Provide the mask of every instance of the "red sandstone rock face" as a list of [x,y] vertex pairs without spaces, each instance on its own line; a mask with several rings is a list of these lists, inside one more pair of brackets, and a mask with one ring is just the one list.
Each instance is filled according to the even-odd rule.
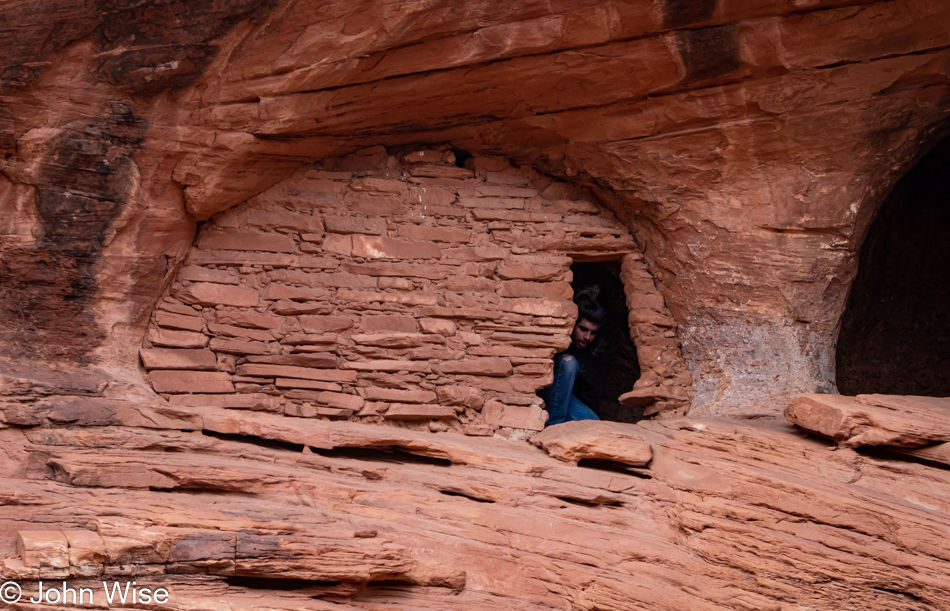
[[[922,408],[904,399],[865,398],[792,414],[808,429],[855,445],[872,441],[923,447],[837,449],[767,417],[739,423],[693,417],[625,427],[589,424],[545,431],[536,443],[454,434],[457,414],[473,412],[469,433],[539,426],[537,409],[495,385],[544,378],[543,364],[478,354],[477,324],[506,316],[463,297],[482,290],[511,303],[509,315],[565,321],[564,263],[516,260],[514,231],[582,216],[589,234],[531,236],[548,251],[587,252],[607,244],[598,212],[575,188],[589,186],[634,237],[645,261],[625,256],[622,272],[642,364],[661,360],[623,400],[632,405],[684,401],[662,387],[667,379],[680,389],[676,344],[693,379],[692,415],[776,415],[794,393],[833,389],[833,342],[866,228],[893,182],[948,129],[950,4],[936,0],[759,0],[514,3],[272,2],[69,3],[9,1],[0,11],[9,34],[0,45],[0,535],[3,580],[20,580],[29,594],[40,578],[99,588],[102,579],[130,577],[170,589],[177,609],[447,609],[947,609],[949,506],[945,418],[892,416]],[[451,303],[383,302],[383,294],[415,301],[444,256],[493,267],[492,275],[461,274]],[[476,167],[477,186],[440,143],[565,180],[551,192],[512,179],[504,167]],[[459,221],[420,224],[401,219],[393,201],[464,212]],[[515,204],[529,187],[569,207],[555,213]],[[430,169],[410,180],[382,146],[411,152],[407,163]],[[411,377],[460,378],[487,370],[475,385],[415,383]],[[385,406],[372,418],[390,426],[339,420],[370,405]],[[323,188],[302,198],[290,188],[298,173]],[[171,407],[141,383],[138,351],[153,386],[177,402]],[[197,233],[197,222],[240,217],[240,224]],[[543,284],[555,304],[541,308],[531,283]],[[291,202],[282,209],[255,207],[272,194]],[[451,343],[464,359],[434,354]],[[352,316],[367,305],[380,308],[376,317]],[[333,206],[354,214],[312,214]],[[819,426],[831,412],[842,426]]]

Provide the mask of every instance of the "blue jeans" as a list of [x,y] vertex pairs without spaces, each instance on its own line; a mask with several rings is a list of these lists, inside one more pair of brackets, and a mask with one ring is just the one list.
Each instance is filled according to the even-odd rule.
[[538,393],[544,401],[549,417],[546,426],[557,424],[568,421],[583,420],[600,420],[593,410],[576,398],[572,393],[579,366],[577,361],[572,355],[560,354],[554,357],[553,384]]

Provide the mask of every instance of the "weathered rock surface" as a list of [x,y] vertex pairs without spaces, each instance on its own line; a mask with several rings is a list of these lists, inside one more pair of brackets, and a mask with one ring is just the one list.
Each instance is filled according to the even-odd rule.
[[929,463],[937,463],[950,466],[950,398],[944,398],[874,394],[854,397],[815,395],[795,397],[786,409],[786,418],[804,429],[832,439],[846,447],[876,446],[875,451],[883,450],[883,455],[901,456]]
[[786,418],[803,429],[828,437],[847,447],[858,447],[864,445],[906,448],[918,448],[932,443],[950,441],[950,399],[877,395],[863,395],[856,397],[812,394],[795,397],[790,401],[785,411]]
[[[944,469],[837,450],[778,421],[671,420],[627,425],[593,423],[598,437],[637,442],[654,450],[649,466],[635,471],[574,466],[524,442],[311,419],[291,421],[282,416],[217,408],[142,406],[65,426],[51,415],[31,425],[16,421],[4,407],[2,503],[0,507],[0,551],[4,580],[18,580],[26,593],[35,594],[38,580],[92,588],[100,605],[102,580],[134,579],[139,587],[168,589],[171,609],[377,609],[381,608],[604,609],[888,608],[914,610],[949,607],[950,558],[940,543],[949,533],[950,482]],[[137,413],[165,414],[144,428]]]
[[[833,389],[835,337],[867,227],[892,185],[925,151],[950,133],[950,4],[937,0],[459,2],[274,1],[123,3],[13,0],[0,10],[0,178],[0,575],[34,593],[38,580],[96,589],[100,608],[104,578],[168,589],[172,609],[586,609],[950,609],[950,480],[946,471],[945,415],[904,399],[866,397],[795,408],[804,423],[842,442],[833,446],[776,418],[791,395]],[[547,444],[563,461],[519,439],[544,424],[533,395],[572,315],[565,260],[546,261],[551,252],[586,260],[618,259],[644,375],[624,400],[669,414],[691,402],[691,417],[644,422],[614,438],[610,424]],[[593,461],[647,453],[653,457],[644,469]],[[714,414],[757,417],[724,422]]]

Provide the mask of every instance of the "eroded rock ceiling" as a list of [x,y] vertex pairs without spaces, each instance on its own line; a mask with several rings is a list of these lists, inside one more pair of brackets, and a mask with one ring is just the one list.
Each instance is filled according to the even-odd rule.
[[[141,332],[142,314],[194,234],[194,223],[244,200],[311,160],[376,144],[448,142],[462,149],[500,154],[561,177],[594,186],[635,233],[676,320],[697,387],[696,409],[707,412],[754,411],[751,402],[833,386],[833,340],[866,225],[894,180],[945,131],[948,103],[948,7],[938,1],[666,2],[488,3],[217,2],[148,4],[9,3],[3,10],[8,33],[3,44],[3,133],[4,282],[43,306],[19,313],[7,288],[5,318],[28,320],[5,333],[5,352],[24,353],[24,344],[44,344],[40,354],[134,362],[124,340]],[[38,266],[52,270],[47,288],[27,287]]]

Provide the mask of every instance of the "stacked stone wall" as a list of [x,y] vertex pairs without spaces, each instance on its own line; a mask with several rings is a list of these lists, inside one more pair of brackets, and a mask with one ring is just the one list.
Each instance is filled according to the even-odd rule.
[[688,381],[670,318],[627,228],[587,193],[497,158],[469,158],[461,168],[448,148],[416,151],[397,157],[378,147],[313,165],[242,204],[209,220],[200,230],[195,245],[153,314],[140,356],[153,388],[173,403],[281,412],[289,416],[346,419],[489,435],[501,428],[539,430],[547,417],[535,392],[551,383],[553,354],[567,347],[576,312],[572,299],[570,264],[575,260],[621,260],[633,330],[644,374],[636,397],[673,410],[686,404]]

